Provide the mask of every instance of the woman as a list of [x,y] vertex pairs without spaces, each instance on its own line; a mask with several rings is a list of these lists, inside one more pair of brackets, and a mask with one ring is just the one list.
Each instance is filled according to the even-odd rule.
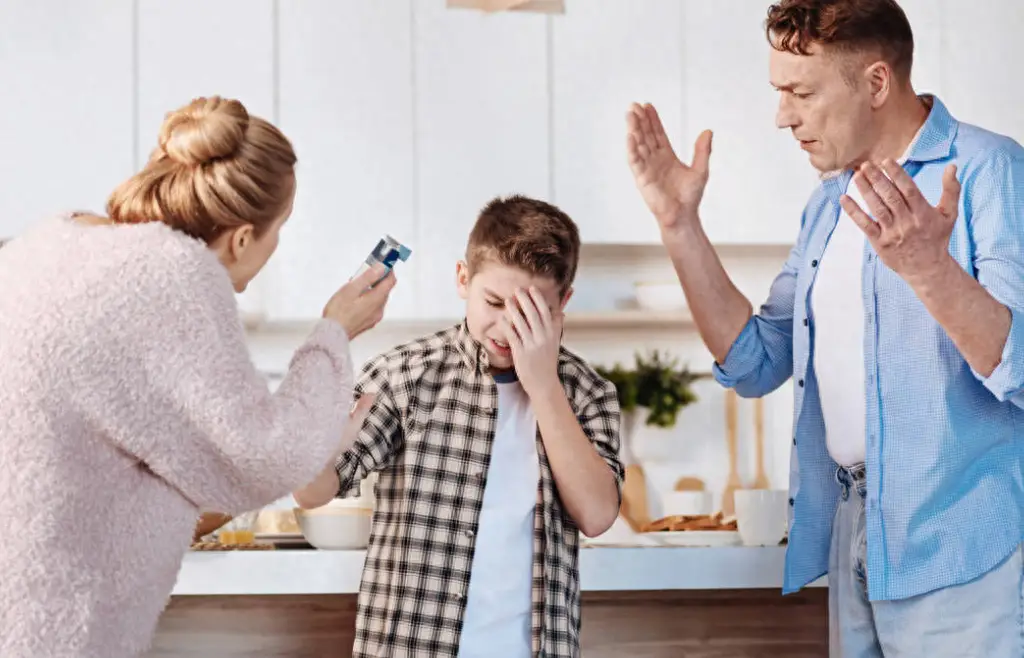
[[151,161],[110,195],[106,217],[72,213],[43,223],[0,249],[0,525],[7,533],[0,547],[0,656],[7,658],[62,656],[116,658],[144,653],[172,587],[201,509],[235,513],[265,505],[313,479],[340,449],[354,390],[348,341],[379,322],[394,276],[369,289],[381,271],[371,271],[344,286],[327,302],[322,319],[293,357],[289,373],[273,396],[250,360],[234,298],[261,269],[275,249],[294,197],[296,157],[288,140],[272,125],[248,114],[240,102],[213,97],[197,100],[166,117]]

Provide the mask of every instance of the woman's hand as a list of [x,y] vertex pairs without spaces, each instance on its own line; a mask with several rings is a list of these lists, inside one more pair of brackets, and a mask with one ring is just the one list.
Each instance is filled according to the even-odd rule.
[[360,397],[351,410],[349,420],[346,425],[338,451],[321,472],[313,481],[292,493],[293,498],[302,509],[312,509],[325,505],[337,496],[340,486],[339,478],[335,464],[345,452],[352,448],[365,421],[376,399],[376,394],[367,394]]
[[389,295],[396,283],[394,272],[389,272],[385,278],[371,288],[372,284],[383,276],[386,270],[383,265],[377,264],[344,285],[333,295],[324,308],[323,317],[335,320],[344,327],[350,340],[378,324],[382,318]]

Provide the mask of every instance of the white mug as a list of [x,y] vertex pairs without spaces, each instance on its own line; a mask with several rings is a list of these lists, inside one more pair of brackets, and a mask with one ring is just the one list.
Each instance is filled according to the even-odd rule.
[[737,527],[742,543],[749,546],[777,546],[786,535],[788,520],[788,491],[767,489],[741,489],[734,492]]

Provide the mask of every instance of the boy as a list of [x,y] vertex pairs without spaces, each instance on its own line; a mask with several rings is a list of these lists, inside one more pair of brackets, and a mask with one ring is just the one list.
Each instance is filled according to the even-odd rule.
[[466,259],[457,264],[457,290],[466,303],[465,319],[460,325],[400,346],[370,361],[363,369],[356,395],[376,395],[354,444],[335,465],[294,496],[301,506],[316,507],[355,490],[364,476],[379,470],[375,513],[359,595],[354,657],[470,658],[499,656],[503,658],[579,656],[580,616],[578,561],[579,532],[591,537],[608,530],[618,514],[623,467],[618,458],[620,414],[615,388],[578,357],[560,346],[562,315],[576,272],[580,245],[577,227],[565,213],[542,201],[516,196],[491,201],[480,214],[468,240]]

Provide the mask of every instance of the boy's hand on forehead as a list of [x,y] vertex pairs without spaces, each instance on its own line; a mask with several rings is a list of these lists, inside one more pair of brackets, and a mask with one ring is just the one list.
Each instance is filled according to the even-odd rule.
[[532,287],[528,290],[518,289],[513,297],[505,301],[505,313],[501,320],[501,326],[511,350],[513,363],[520,382],[527,394],[532,397],[548,394],[561,387],[557,369],[563,322],[563,314],[559,311],[551,311],[537,288]]

